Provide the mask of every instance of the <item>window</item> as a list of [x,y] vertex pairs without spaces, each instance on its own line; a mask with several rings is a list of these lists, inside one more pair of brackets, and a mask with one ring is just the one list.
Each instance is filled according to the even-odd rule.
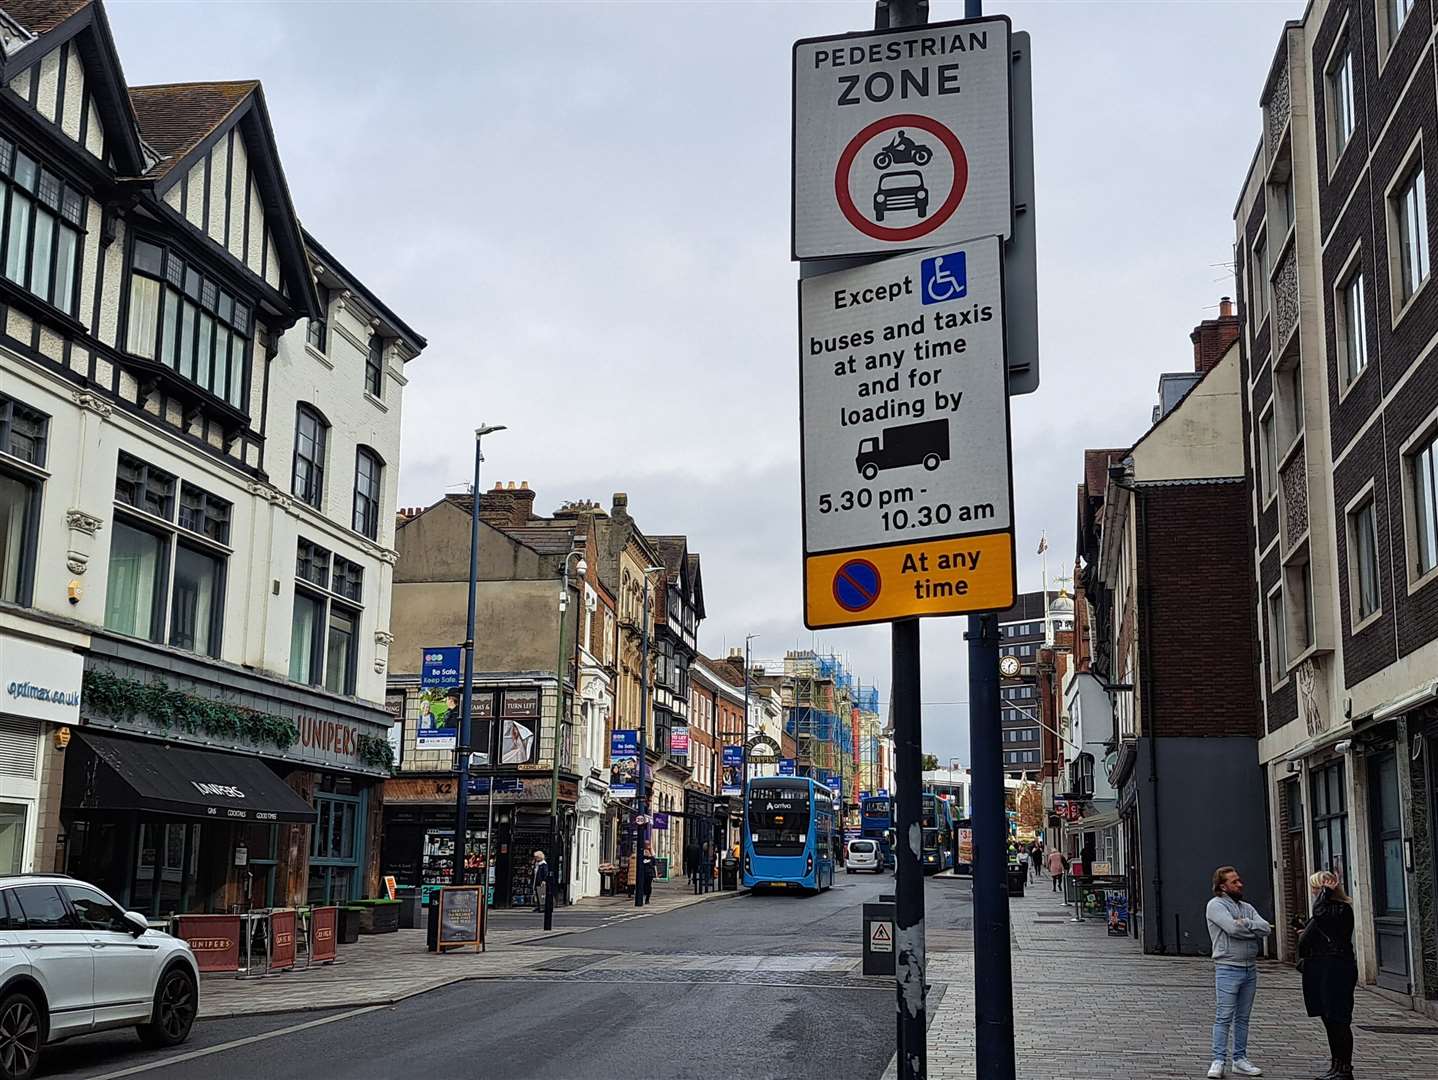
[[1275,417],[1271,406],[1267,413],[1261,418],[1259,427],[1261,480],[1261,503],[1266,504],[1277,492],[1276,476],[1277,448]]
[[129,933],[131,928],[120,909],[96,892],[79,886],[67,885],[61,886],[82,929],[92,931]]
[[4,274],[8,279],[67,314],[74,317],[78,298],[79,253],[82,249],[86,201],[84,195],[10,140],[0,137],[0,198],[3,202],[3,226]]
[[1311,562],[1304,562],[1293,569],[1293,577],[1298,596],[1298,642],[1300,652],[1312,646],[1316,640],[1316,617]]
[[1388,27],[1388,39],[1390,48],[1404,25],[1415,4],[1415,0],[1386,0]]
[[1393,196],[1394,214],[1398,235],[1400,302],[1405,302],[1413,296],[1429,274],[1429,259],[1424,172],[1421,160],[1404,179]]
[[78,926],[55,885],[30,885],[15,888],[8,894],[12,905],[18,904],[28,930],[71,930]]
[[216,398],[239,410],[247,409],[247,366],[252,308],[168,248],[137,237],[132,250],[126,349],[131,355],[159,362]]
[[43,477],[34,470],[45,466],[49,417],[10,398],[0,394],[0,600],[29,605],[32,594]]
[[1347,874],[1347,840],[1346,836],[1347,812],[1343,761],[1340,759],[1310,771],[1310,789],[1314,838],[1313,864],[1315,869],[1331,869],[1346,886],[1350,884]]
[[223,547],[228,541],[232,504],[143,461],[120,452],[115,485],[117,512],[112,527],[110,563],[104,625],[115,632],[148,639],[207,656],[219,656],[228,550]]
[[1438,435],[1431,435],[1410,457],[1411,480],[1413,487],[1416,516],[1416,559],[1418,576],[1422,576],[1438,567]]
[[1266,229],[1266,222],[1260,229],[1260,235],[1253,248],[1250,295],[1254,319],[1253,324],[1255,329],[1262,325],[1268,314],[1270,285],[1269,280],[1270,268],[1266,238],[1262,231]]
[[306,540],[298,541],[290,659],[290,678],[297,682],[323,687],[335,693],[354,694],[356,685],[360,608],[363,592],[363,567]]
[[1276,685],[1285,679],[1287,674],[1287,655],[1285,617],[1281,590],[1276,590],[1268,596],[1269,646],[1269,657],[1272,669],[1270,676],[1271,684]]
[[1303,374],[1301,361],[1295,359],[1289,366],[1277,372],[1275,377],[1279,393],[1280,415],[1283,425],[1281,446],[1287,450],[1304,430]]
[[307,323],[306,338],[308,344],[323,354],[327,348],[328,332],[328,292],[323,285],[317,285],[316,289],[321,309],[326,313],[324,317],[317,319],[310,318]]
[[363,838],[364,822],[361,800],[354,797],[316,793],[314,803],[318,818],[311,830],[311,843],[308,899],[311,904],[341,903],[358,896],[362,887],[359,872],[359,864],[364,848]]
[[296,497],[316,508],[320,506],[323,494],[323,475],[328,426],[321,416],[308,406],[300,405],[297,411],[292,490]]
[[1332,156],[1335,163],[1342,154],[1353,134],[1356,118],[1354,95],[1354,62],[1350,43],[1346,40],[1339,46],[1328,72],[1327,81],[1333,147]]
[[353,529],[372,540],[377,540],[379,527],[381,500],[381,484],[383,463],[376,453],[365,447],[360,447],[357,452],[353,515]]
[[1368,364],[1364,280],[1361,272],[1355,271],[1341,287],[1341,301],[1339,308],[1341,322],[1339,326],[1340,350],[1343,360],[1346,381],[1352,383]]
[[1349,515],[1350,576],[1353,602],[1359,622],[1378,611],[1380,600],[1379,591],[1376,518],[1374,501],[1371,497]]
[[383,371],[384,363],[383,358],[384,340],[379,334],[375,334],[370,337],[367,351],[365,369],[365,387],[367,392],[375,398],[383,398]]

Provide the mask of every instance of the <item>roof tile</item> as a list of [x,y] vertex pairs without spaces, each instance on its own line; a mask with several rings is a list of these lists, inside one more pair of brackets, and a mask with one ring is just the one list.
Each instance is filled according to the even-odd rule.
[[130,88],[130,96],[144,140],[164,158],[149,175],[158,178],[164,176],[234,112],[236,108],[261,84],[256,80],[156,85]]
[[55,28],[77,13],[89,6],[92,0],[0,0],[0,9],[35,34],[41,35]]

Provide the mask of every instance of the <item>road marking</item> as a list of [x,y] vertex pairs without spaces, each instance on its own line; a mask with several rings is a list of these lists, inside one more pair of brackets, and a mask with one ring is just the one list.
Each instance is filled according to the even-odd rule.
[[167,1067],[171,1065],[200,1058],[303,1031],[390,1007],[386,1004],[362,1007],[339,1014],[310,1021],[176,1055],[155,1060],[120,1070],[90,1077],[86,1080],[115,1080]]

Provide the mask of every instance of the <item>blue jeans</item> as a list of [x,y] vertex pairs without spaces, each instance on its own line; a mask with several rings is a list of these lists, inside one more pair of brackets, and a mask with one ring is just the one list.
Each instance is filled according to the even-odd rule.
[[1212,1034],[1212,1060],[1227,1060],[1230,1028],[1232,1032],[1233,1048],[1232,1059],[1247,1058],[1249,1021],[1257,986],[1257,967],[1243,967],[1219,964],[1215,966],[1216,1016]]

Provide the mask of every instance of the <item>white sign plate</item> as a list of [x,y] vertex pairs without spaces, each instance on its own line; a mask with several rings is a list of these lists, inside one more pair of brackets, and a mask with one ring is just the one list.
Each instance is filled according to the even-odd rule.
[[84,663],[82,655],[70,650],[7,635],[0,635],[0,712],[61,725],[77,725],[79,721],[79,704]]
[[892,923],[877,921],[870,924],[870,951],[876,953],[882,952],[887,953],[893,951],[893,936]]
[[799,260],[942,246],[974,237],[1011,235],[1013,205],[1010,127],[1010,23],[1005,15],[912,28],[800,40],[793,50],[792,256]]
[[813,628],[924,615],[1003,609],[1013,601],[1012,504],[1001,251],[999,238],[988,237],[800,281],[800,368],[806,624]]

